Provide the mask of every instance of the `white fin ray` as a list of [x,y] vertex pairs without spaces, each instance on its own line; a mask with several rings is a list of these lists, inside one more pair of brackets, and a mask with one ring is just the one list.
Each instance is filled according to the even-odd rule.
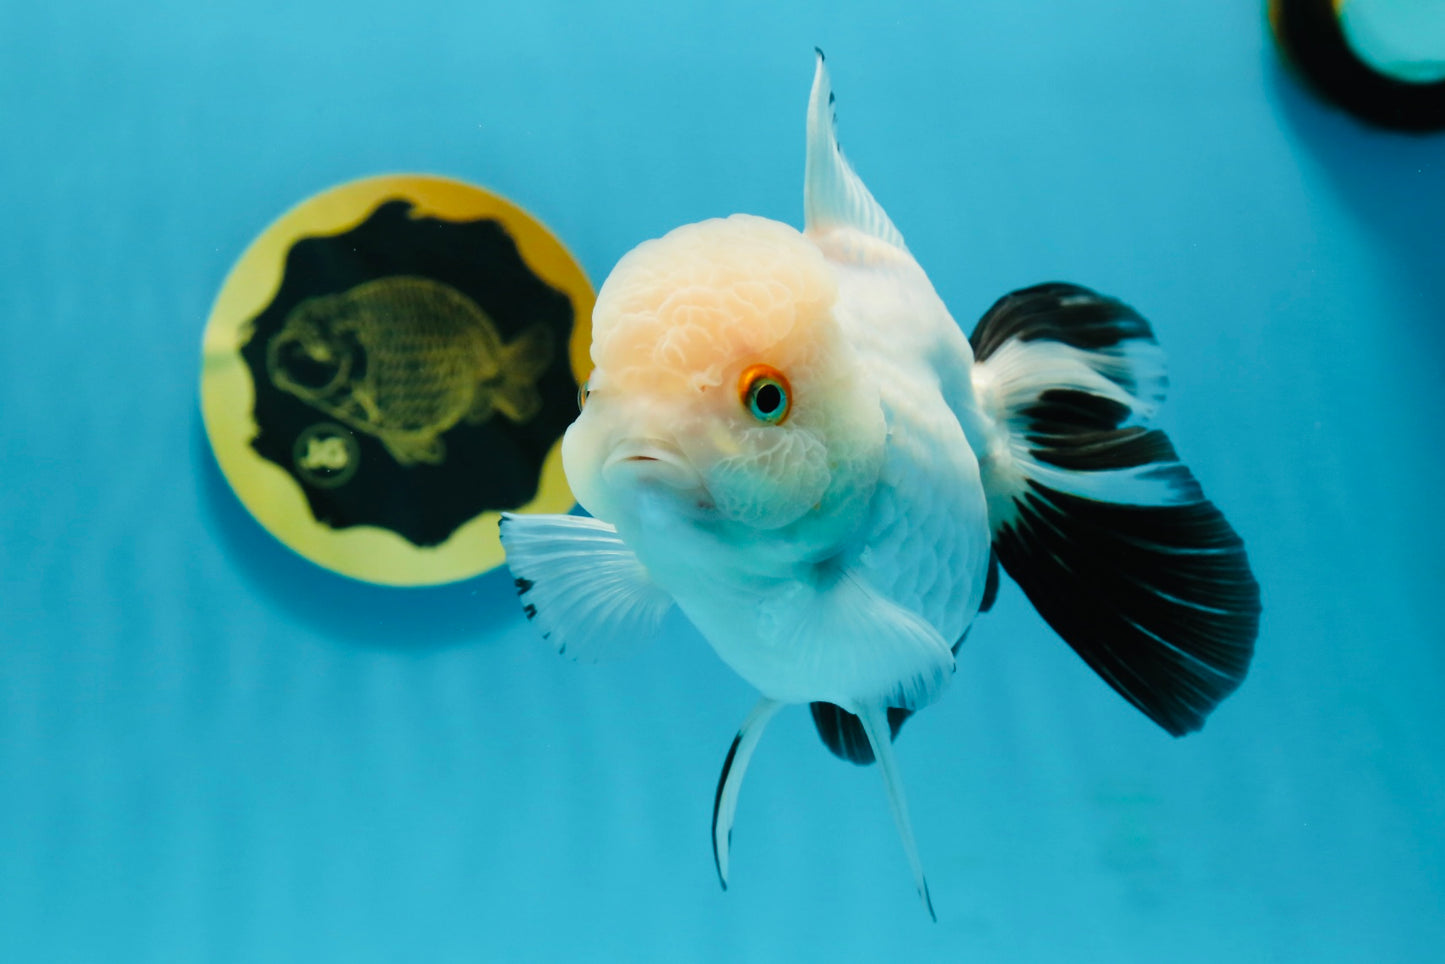
[[[1094,501],[1144,506],[1189,505],[1204,500],[1196,481],[1152,426],[1168,387],[1164,354],[1145,321],[1125,305],[1073,285],[1050,284],[1007,295],[985,316],[973,338],[977,360],[971,375],[979,412],[989,421],[988,440],[978,452],[994,532],[1017,519],[1016,503],[1027,495],[1031,482]],[[1143,441],[1132,438],[1147,431],[1156,440],[1148,457],[1124,455],[1132,441],[1135,452],[1144,453]],[[1051,405],[1064,407],[1046,415]]]
[[936,699],[953,674],[955,664],[949,643],[925,620],[882,596],[856,572],[844,570],[823,586],[779,601],[794,624],[782,648],[791,655],[786,674],[796,685],[778,676],[778,690],[768,695],[786,702],[828,701],[842,705],[865,703],[919,710]]
[[932,920],[937,921],[909,817],[905,793],[894,754],[885,706],[853,706],[852,711],[859,717],[880,767],[893,816],[915,880],[915,886]]
[[819,49],[808,111],[804,196],[805,233],[816,240],[838,229],[850,229],[902,251],[907,251],[902,235],[845,158],[838,142],[831,84],[823,54]]
[[715,864],[722,888],[727,889],[731,834],[742,781],[753,753],[767,724],[784,704],[763,696],[755,706],[740,728],[724,762],[715,797],[712,831]]
[[662,621],[675,602],[669,594],[652,582],[643,566],[610,525],[595,519],[579,516],[506,513],[501,520],[501,540],[526,613],[561,655],[589,663],[633,655],[655,637]]

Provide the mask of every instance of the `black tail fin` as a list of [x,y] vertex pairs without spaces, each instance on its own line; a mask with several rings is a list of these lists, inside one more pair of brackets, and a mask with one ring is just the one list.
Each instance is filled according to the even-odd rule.
[[1217,704],[1242,683],[1252,655],[1260,614],[1260,595],[1239,537],[1209,501],[1162,431],[1148,425],[1166,389],[1163,356],[1146,321],[1123,303],[1074,285],[1046,284],[1007,295],[988,311],[970,338],[975,354],[974,386],[978,404],[996,436],[981,464],[998,558],[1045,619],[1117,692],[1175,736],[1197,730]]

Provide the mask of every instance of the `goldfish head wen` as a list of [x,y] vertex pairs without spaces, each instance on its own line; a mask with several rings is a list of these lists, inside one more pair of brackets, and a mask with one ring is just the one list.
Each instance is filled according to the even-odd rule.
[[788,225],[757,217],[737,215],[684,226],[625,255],[599,292],[593,319],[592,374],[585,389],[583,410],[564,438],[563,457],[568,480],[582,507],[625,532],[660,512],[738,543],[781,537],[807,554],[823,552],[857,520],[877,483],[886,429],[875,380],[859,361],[835,320],[836,283],[818,247]]

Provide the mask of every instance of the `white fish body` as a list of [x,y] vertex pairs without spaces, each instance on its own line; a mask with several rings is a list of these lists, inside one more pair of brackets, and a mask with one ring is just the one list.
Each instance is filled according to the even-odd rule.
[[[885,264],[862,268],[828,259],[839,292],[832,316],[852,351],[857,370],[847,385],[863,410],[877,418],[865,421],[869,444],[858,476],[829,491],[832,510],[780,529],[700,525],[675,511],[668,491],[660,502],[644,489],[634,503],[607,516],[659,585],[667,590],[725,662],[767,697],[786,703],[828,700],[848,707],[873,695],[878,682],[905,687],[910,694],[894,705],[919,706],[935,696],[953,668],[949,645],[963,634],[981,602],[991,540],[977,459],[942,391],[919,388],[939,384],[938,358],[965,372],[972,360],[968,345],[920,269],[905,252],[895,252]],[[897,630],[921,637],[897,652],[859,638],[854,652],[842,646],[838,637],[851,634],[848,622],[829,613],[830,595],[842,578],[923,621]],[[807,660],[804,638],[861,666],[871,654],[862,680],[825,667],[823,653]],[[877,633],[872,620],[854,626],[859,634]],[[884,664],[895,655],[901,664],[889,674]],[[889,329],[901,336],[890,340],[876,335]],[[924,679],[904,680],[910,671]]]
[[[763,694],[728,754],[718,789],[713,832],[719,877],[726,887],[729,835],[741,777],[765,724],[783,704],[812,703],[818,729],[834,752],[861,763],[878,759],[921,896],[932,912],[890,743],[903,717],[937,699],[954,671],[954,650],[987,599],[994,551],[1053,625],[1116,689],[1174,733],[1190,729],[1241,680],[1257,626],[1258,594],[1236,538],[1159,433],[1142,425],[1163,397],[1163,365],[1146,323],[1121,304],[1073,286],[1043,286],[1003,298],[974,332],[982,364],[892,223],[847,163],[837,145],[828,76],[820,53],[809,108],[804,231],[746,214],[684,226],[625,255],[600,291],[593,320],[593,373],[584,410],[563,440],[564,467],[578,502],[594,516],[505,516],[502,539],[527,612],[561,651],[582,660],[624,655],[653,635],[667,609],[678,605],[724,662]],[[1093,584],[1068,557],[1074,552],[1117,555],[1124,588]],[[1133,570],[1168,571],[1174,566],[1181,580],[1135,598]],[[1115,614],[1138,651],[1109,643]],[[1164,536],[1153,550],[1129,528],[1139,523]],[[1102,526],[1090,506],[1114,513]],[[1199,552],[1217,554],[1199,571]]]

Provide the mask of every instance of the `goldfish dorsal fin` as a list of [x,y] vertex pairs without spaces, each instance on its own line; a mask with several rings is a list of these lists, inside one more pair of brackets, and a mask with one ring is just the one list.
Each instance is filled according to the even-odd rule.
[[655,637],[663,619],[673,605],[672,596],[652,582],[642,564],[609,524],[581,516],[503,513],[501,520],[501,539],[526,615],[561,654],[579,661],[592,662],[629,656]]
[[808,113],[804,197],[805,233],[817,240],[836,229],[850,229],[879,240],[900,250],[907,251],[903,237],[843,155],[836,134],[836,117],[830,80],[822,51],[818,50],[816,67]]

